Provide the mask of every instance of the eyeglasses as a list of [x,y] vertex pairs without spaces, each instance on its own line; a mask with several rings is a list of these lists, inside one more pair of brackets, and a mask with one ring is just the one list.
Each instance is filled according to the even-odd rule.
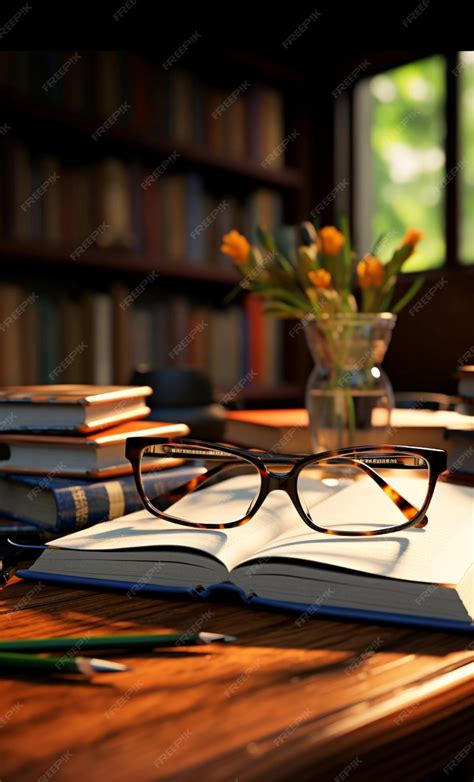
[[[342,536],[366,536],[390,533],[412,527],[423,528],[429,522],[426,515],[439,475],[446,470],[447,462],[446,450],[399,446],[361,446],[301,456],[242,449],[225,445],[189,439],[133,438],[126,440],[126,456],[132,464],[137,488],[145,507],[156,517],[176,524],[203,529],[225,529],[243,525],[252,519],[270,492],[278,489],[287,493],[301,518],[310,527],[318,532]],[[172,505],[169,514],[165,508],[159,472],[174,466],[187,469],[182,472],[182,483],[166,495],[167,503]],[[204,518],[199,497],[201,490],[213,486],[213,505],[206,504]]]

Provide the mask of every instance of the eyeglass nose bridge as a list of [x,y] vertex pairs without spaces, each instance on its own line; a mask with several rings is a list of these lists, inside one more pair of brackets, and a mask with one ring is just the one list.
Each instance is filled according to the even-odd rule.
[[277,490],[289,491],[290,487],[290,473],[288,472],[280,474],[269,472],[268,477],[268,493]]

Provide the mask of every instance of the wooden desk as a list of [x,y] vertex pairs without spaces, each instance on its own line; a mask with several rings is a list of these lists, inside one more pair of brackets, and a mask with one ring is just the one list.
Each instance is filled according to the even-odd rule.
[[78,782],[145,782],[158,779],[239,782],[250,780],[365,780],[419,780],[432,770],[447,765],[463,748],[468,756],[447,779],[457,779],[457,771],[473,761],[472,720],[467,709],[472,705],[473,637],[311,618],[298,628],[294,616],[247,609],[235,604],[168,601],[121,594],[38,585],[14,580],[1,593],[1,638],[172,629],[181,631],[202,630],[239,634],[239,644],[181,648],[124,660],[134,667],[127,674],[97,675],[91,683],[74,677],[45,680],[0,679],[0,774],[2,782]]

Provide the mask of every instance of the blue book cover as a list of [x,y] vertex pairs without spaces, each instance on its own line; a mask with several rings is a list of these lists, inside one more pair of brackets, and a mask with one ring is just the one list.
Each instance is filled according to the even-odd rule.
[[46,583],[63,583],[78,587],[87,587],[125,591],[132,596],[155,594],[159,598],[180,596],[186,599],[192,598],[202,601],[217,599],[221,600],[225,592],[239,597],[243,604],[253,608],[272,610],[298,615],[307,619],[327,618],[351,621],[361,621],[444,631],[462,632],[474,634],[474,626],[472,622],[424,616],[415,616],[396,612],[328,606],[319,606],[316,612],[313,603],[294,602],[261,598],[255,595],[248,596],[235,585],[227,582],[210,586],[205,589],[198,589],[150,584],[144,578],[133,581],[113,581],[91,577],[58,575],[51,573],[43,573],[26,569],[15,571],[18,577]]
[[[28,522],[52,531],[66,534],[90,525],[105,521],[142,509],[143,504],[137,492],[133,475],[125,476],[101,482],[73,479],[17,474],[1,475],[0,486],[0,512],[20,521]],[[144,483],[147,494],[157,496],[164,495],[199,474],[199,470],[192,467],[178,467],[173,469],[144,474]],[[1,482],[19,485],[25,488],[20,500],[17,487],[13,496],[17,498],[13,507],[8,507],[5,498],[8,492],[1,486]],[[40,496],[43,500],[47,494],[51,501],[41,503],[43,514],[35,500]],[[44,518],[44,509],[51,509],[47,519]]]

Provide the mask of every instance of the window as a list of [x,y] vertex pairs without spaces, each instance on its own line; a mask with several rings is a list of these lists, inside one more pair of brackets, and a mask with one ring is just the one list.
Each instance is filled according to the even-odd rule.
[[360,81],[354,91],[354,217],[356,241],[359,251],[365,251],[379,241],[377,253],[384,260],[388,259],[408,226],[423,230],[426,236],[417,251],[404,267],[404,271],[417,271],[440,268],[446,261],[446,200],[453,188],[457,188],[459,222],[456,239],[458,260],[465,264],[474,263],[474,52],[463,52],[451,72],[459,103],[458,156],[454,165],[447,166],[446,155],[447,106],[448,58],[437,55],[384,71]]

